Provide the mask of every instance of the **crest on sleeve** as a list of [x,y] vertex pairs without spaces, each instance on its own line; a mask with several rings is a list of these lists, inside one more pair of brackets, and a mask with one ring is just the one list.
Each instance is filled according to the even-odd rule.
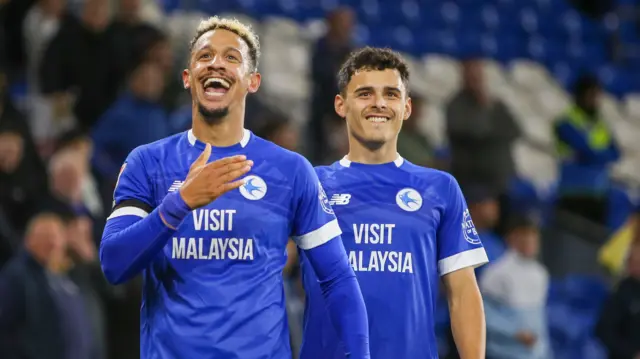
[[328,213],[329,214],[334,214],[334,212],[330,204],[328,197],[325,192],[320,182],[318,182],[318,196],[320,204],[324,212]]
[[472,244],[477,245],[481,243],[481,241],[470,214],[469,209],[465,209],[463,213],[462,228],[463,235],[466,241]]
[[119,184],[120,179],[126,167],[127,163],[125,161],[121,167],[120,171],[119,172],[115,186],[114,185],[113,198],[112,207],[115,207],[116,203],[115,197],[115,193]]
[[120,171],[119,172],[115,186],[115,188],[117,188],[121,177],[126,167],[127,163],[125,161],[121,167]]

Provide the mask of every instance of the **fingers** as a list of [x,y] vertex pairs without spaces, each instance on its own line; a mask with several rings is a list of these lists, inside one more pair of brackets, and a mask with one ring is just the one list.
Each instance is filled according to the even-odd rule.
[[225,193],[236,189],[240,187],[245,184],[244,178],[236,181],[232,182],[228,182],[224,184],[219,187],[220,195],[224,194]]
[[207,143],[204,150],[203,151],[196,160],[192,163],[191,168],[195,168],[206,165],[210,157],[211,153],[211,145]]

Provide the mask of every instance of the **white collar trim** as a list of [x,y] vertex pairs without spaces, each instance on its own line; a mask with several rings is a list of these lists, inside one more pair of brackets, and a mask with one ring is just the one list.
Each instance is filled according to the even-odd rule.
[[[351,161],[346,157],[348,156],[344,156],[339,162],[343,167],[350,167]],[[393,161],[396,166],[396,167],[400,167],[404,163],[404,159],[398,154],[396,159]]]
[[[243,129],[243,136],[240,142],[241,147],[246,147],[251,137],[251,132],[247,129]],[[189,143],[193,146],[196,142],[197,140],[194,134],[192,129],[191,128],[188,132],[188,139]]]

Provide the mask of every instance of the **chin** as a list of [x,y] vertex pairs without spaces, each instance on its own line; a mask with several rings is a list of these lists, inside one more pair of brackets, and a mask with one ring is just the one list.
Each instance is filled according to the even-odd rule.
[[210,124],[218,121],[222,119],[228,115],[229,111],[228,106],[207,106],[201,103],[198,103],[198,112],[206,122]]

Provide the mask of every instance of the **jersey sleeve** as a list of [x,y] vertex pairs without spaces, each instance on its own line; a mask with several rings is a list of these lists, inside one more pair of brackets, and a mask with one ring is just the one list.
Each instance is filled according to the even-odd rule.
[[446,193],[445,198],[445,206],[438,230],[437,239],[437,247],[438,271],[441,276],[468,267],[477,267],[488,262],[488,258],[477,231],[473,223],[468,207],[458,183],[454,178],[450,176],[448,185],[443,189]]
[[130,153],[121,168],[115,188],[114,193],[113,210],[108,219],[111,219],[123,216],[137,216],[143,218],[147,216],[153,209],[153,199],[151,181],[149,180],[147,168],[149,164],[144,162],[140,147]]
[[332,239],[341,235],[341,231],[332,208],[316,173],[310,163],[305,159],[301,157],[301,163],[298,167],[294,181],[294,214],[292,234],[294,240],[299,247],[304,250],[312,249],[325,243]]

